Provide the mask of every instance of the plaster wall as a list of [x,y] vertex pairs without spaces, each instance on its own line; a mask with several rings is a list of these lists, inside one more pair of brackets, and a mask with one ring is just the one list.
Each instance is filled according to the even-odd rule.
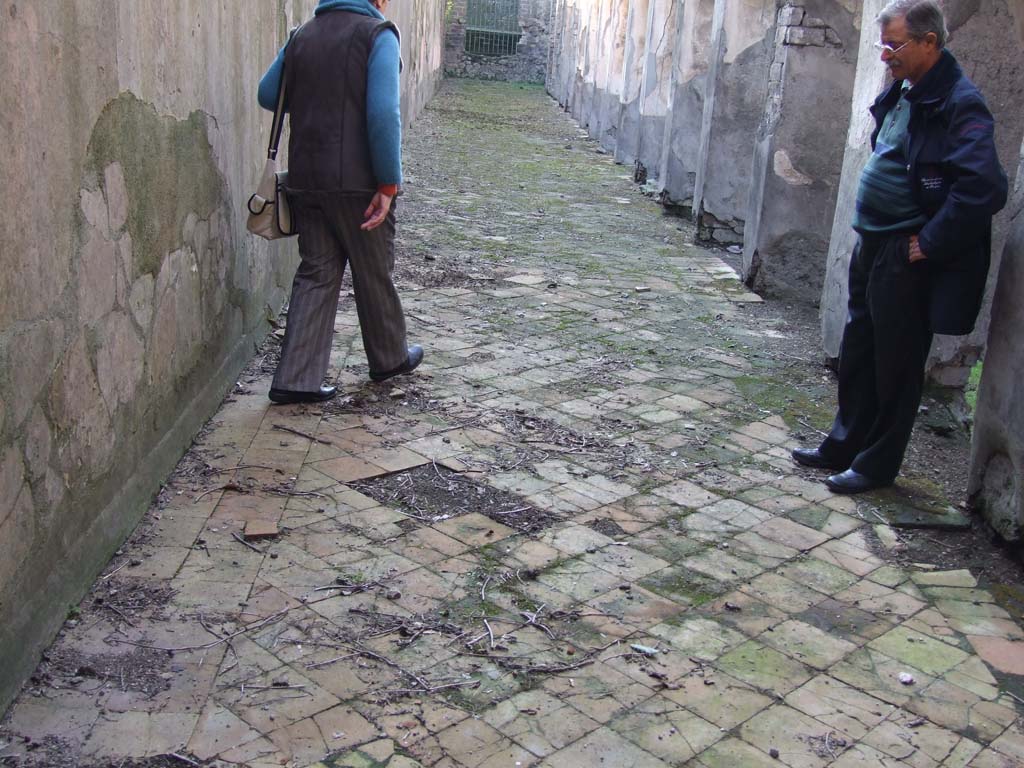
[[663,201],[671,205],[691,208],[700,150],[700,139],[706,76],[708,70],[714,0],[679,0],[679,20],[671,73],[670,91],[658,175]]
[[[0,124],[10,148],[2,192],[8,211],[0,226],[0,296],[0,526],[0,712],[80,595],[138,521],[152,495],[227,390],[284,301],[297,258],[293,241],[268,244],[245,233],[245,205],[263,166],[270,117],[255,104],[258,79],[284,40],[288,27],[312,12],[313,0],[264,2],[241,14],[235,0],[65,0],[56,14],[43,3],[0,0],[0,63],[11,86],[0,91]],[[425,102],[440,70],[443,10],[441,0],[425,0],[394,14],[405,27],[403,88],[407,119]]]
[[631,164],[637,157],[640,140],[640,117],[645,55],[647,44],[647,35],[649,28],[649,4],[654,0],[629,0],[624,65],[623,82],[617,139],[614,155],[617,161]]
[[576,75],[571,102],[571,114],[582,125],[589,116],[590,102],[593,92],[591,56],[594,51],[592,37],[596,11],[592,3],[580,3],[578,35],[577,41],[578,47],[576,66]]
[[[452,0],[448,10],[444,51],[444,73],[450,76],[503,81],[545,83],[554,0],[520,0],[519,13],[519,25],[522,35],[519,42],[516,54],[505,56],[491,56],[471,54],[465,51],[467,0]],[[405,14],[413,15],[420,11],[414,3],[394,3],[388,7],[389,16],[400,7]]]
[[813,0],[800,5],[784,5],[779,11],[773,62],[769,71],[768,95],[755,147],[751,187],[744,234],[743,278],[761,294],[814,303],[820,299],[824,275],[823,264],[828,245],[842,168],[843,147],[849,119],[860,34],[860,8],[851,9],[832,0]]
[[[1024,46],[1024,0],[948,0],[944,5],[951,37],[948,46],[983,94],[995,118],[997,150],[1012,185],[1018,169],[1017,154],[1024,131],[1024,58],[1020,53]],[[821,303],[823,347],[827,356],[837,357],[846,313],[848,263],[855,237],[849,226],[860,173],[869,155],[872,121],[866,109],[886,84],[885,70],[870,45],[877,37],[878,27],[874,20],[884,4],[875,0],[865,0],[862,18],[864,36],[856,75],[853,115],[851,119]],[[973,334],[961,337],[935,337],[929,365],[931,380],[944,385],[963,386],[971,366],[979,357],[988,331],[989,311],[1001,254],[1006,243],[1011,212],[1006,208],[993,221],[993,258],[986,299]]]
[[583,85],[583,99],[579,121],[582,127],[590,128],[592,133],[595,127],[600,103],[600,85],[598,81],[605,69],[604,60],[606,53],[604,49],[605,40],[604,29],[605,19],[609,18],[609,7],[612,0],[595,0],[589,4],[586,48],[587,54],[584,60],[582,73]]
[[598,103],[595,107],[595,115],[591,127],[591,133],[607,151],[614,151],[617,135],[621,105],[621,95],[624,83],[624,69],[628,12],[628,4],[617,0],[606,0],[607,14],[603,16],[602,57],[597,83]]
[[640,100],[639,144],[636,158],[644,168],[644,177],[648,172],[652,178],[657,177],[661,159],[666,119],[671,92],[671,72],[677,34],[679,4],[673,0],[652,0],[648,8],[647,46],[644,52]]
[[555,0],[552,29],[550,35],[551,43],[548,55],[548,66],[545,83],[548,93],[567,109],[571,109],[571,103],[579,60],[579,37],[580,17],[578,5],[570,0]]
[[1017,542],[1024,540],[1024,405],[1024,357],[1020,353],[1020,333],[1024,325],[1024,304],[1019,300],[1024,293],[1024,144],[1017,173],[1017,188],[1010,203],[1007,225],[1008,235],[1000,266],[992,305],[987,347],[974,424],[969,492],[973,504],[1005,539]]
[[723,243],[741,243],[751,177],[754,141],[764,108],[771,55],[774,49],[775,5],[774,0],[716,0],[712,23],[712,41],[704,96],[698,165],[694,182],[693,211],[698,222],[698,236],[702,239]]

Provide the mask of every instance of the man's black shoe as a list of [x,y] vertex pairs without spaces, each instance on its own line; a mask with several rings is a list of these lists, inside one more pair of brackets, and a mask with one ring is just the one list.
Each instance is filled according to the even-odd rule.
[[827,469],[840,471],[848,468],[849,464],[843,464],[839,462],[831,460],[822,455],[819,449],[806,449],[798,448],[791,452],[792,458],[799,464],[809,467],[821,469]]
[[319,391],[305,392],[271,388],[268,396],[270,400],[276,404],[287,404],[321,402],[329,400],[335,397],[337,393],[337,388],[333,386],[321,386]]
[[370,372],[370,378],[375,382],[381,382],[396,376],[409,373],[418,367],[422,360],[424,352],[420,345],[413,345],[408,348],[408,353],[406,361],[402,364],[394,369],[384,372]]
[[880,482],[866,476],[852,469],[848,469],[843,472],[826,478],[825,483],[828,488],[835,493],[850,494],[857,494],[888,486],[892,482]]

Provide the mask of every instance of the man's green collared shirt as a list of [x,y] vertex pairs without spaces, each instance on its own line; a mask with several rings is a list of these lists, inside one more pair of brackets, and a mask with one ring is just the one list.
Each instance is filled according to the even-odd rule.
[[928,221],[914,199],[907,169],[905,150],[910,111],[910,104],[906,97],[911,85],[904,82],[900,99],[884,118],[873,152],[861,175],[852,228],[861,233],[916,232]]

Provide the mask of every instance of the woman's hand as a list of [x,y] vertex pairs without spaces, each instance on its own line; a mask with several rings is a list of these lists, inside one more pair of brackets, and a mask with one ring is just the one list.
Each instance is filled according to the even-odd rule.
[[378,191],[373,197],[369,206],[364,213],[364,221],[361,226],[361,230],[368,231],[374,229],[384,222],[390,210],[394,196]]

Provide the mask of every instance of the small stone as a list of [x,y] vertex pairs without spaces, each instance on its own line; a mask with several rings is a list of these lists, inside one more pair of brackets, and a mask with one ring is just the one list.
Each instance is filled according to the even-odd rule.
[[398,590],[389,590],[386,594],[387,599],[392,600],[397,600],[402,597],[402,593]]
[[436,256],[428,253],[429,254],[425,254],[424,259],[426,261],[436,261]]
[[653,656],[658,654],[658,649],[638,643],[635,643],[630,646],[632,650],[647,656]]
[[636,286],[635,288],[635,292],[638,293],[646,293],[651,291],[650,287],[646,286]]
[[742,246],[738,245],[729,245],[726,250],[732,254],[742,254],[743,250]]
[[399,399],[406,396],[405,390],[399,388],[395,388],[390,391],[389,396],[393,399]]
[[779,759],[780,753],[778,749],[773,747],[769,750],[769,754],[771,758],[775,759]]
[[906,672],[903,672],[898,675],[899,682],[903,685],[907,686],[914,685],[916,682],[915,678],[910,674]]
[[738,612],[743,611],[741,607],[730,602],[725,602],[724,606],[727,611],[734,612]]

